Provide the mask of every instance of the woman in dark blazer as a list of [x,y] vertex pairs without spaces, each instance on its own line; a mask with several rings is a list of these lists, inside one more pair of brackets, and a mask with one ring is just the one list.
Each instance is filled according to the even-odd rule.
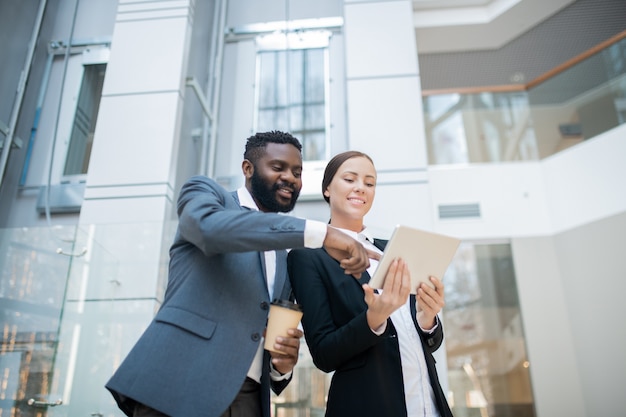
[[[378,262],[371,259],[371,268],[358,280],[344,273],[338,262],[324,249],[294,249],[289,252],[288,269],[295,297],[304,310],[302,322],[307,343],[315,365],[324,372],[334,372],[329,392],[326,411],[326,417],[367,416],[385,417],[422,416],[448,417],[452,415],[439,382],[432,353],[442,344],[443,330],[437,316],[444,303],[443,286],[437,278],[431,277],[435,289],[423,284],[417,290],[417,295],[409,297],[410,276],[402,259],[395,261],[388,271],[382,292],[375,291],[366,284]],[[376,171],[370,157],[360,152],[348,151],[334,157],[327,165],[322,183],[323,194],[331,209],[331,225],[358,239],[367,247],[383,251],[386,241],[370,238],[362,220],[371,207],[374,198],[376,182]]]

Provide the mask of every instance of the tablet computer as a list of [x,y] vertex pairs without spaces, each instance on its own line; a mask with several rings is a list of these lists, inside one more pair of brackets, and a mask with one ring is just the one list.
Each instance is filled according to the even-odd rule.
[[459,239],[452,237],[421,230],[398,224],[394,230],[383,253],[378,266],[369,283],[372,288],[382,289],[385,277],[389,267],[394,259],[401,258],[407,263],[411,277],[411,293],[415,294],[420,281],[434,287],[428,276],[434,276],[442,280],[444,274],[452,260],[460,243]]

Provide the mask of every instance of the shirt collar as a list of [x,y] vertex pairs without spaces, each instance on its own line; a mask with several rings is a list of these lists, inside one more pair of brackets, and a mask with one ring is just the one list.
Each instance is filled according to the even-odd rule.
[[254,210],[259,211],[259,209],[250,193],[246,187],[244,186],[237,189],[237,195],[241,206]]
[[372,234],[369,229],[365,228],[359,233],[359,235],[363,235],[369,242],[373,244],[374,242],[374,238]]
[[366,240],[373,244],[374,242],[374,238],[371,232],[365,227],[361,232],[355,232],[351,230],[340,228],[335,228],[347,234],[362,243],[366,241]]

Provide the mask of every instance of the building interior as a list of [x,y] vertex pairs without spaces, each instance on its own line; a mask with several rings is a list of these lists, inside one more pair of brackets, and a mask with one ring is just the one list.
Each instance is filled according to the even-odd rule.
[[[626,2],[622,0],[224,0],[3,0],[0,4],[0,234],[0,416],[123,416],[104,385],[143,331],[162,303],[167,280],[168,252],[177,226],[176,199],[182,183],[195,174],[210,176],[231,191],[242,185],[241,160],[246,138],[258,131],[285,130],[303,143],[303,190],[292,215],[327,222],[329,210],[320,190],[323,168],[333,155],[353,148],[371,155],[377,170],[377,198],[365,224],[379,237],[388,238],[397,223],[459,238],[462,242],[444,276],[446,305],[441,314],[446,340],[436,354],[439,377],[455,417],[575,417],[626,416],[626,332],[621,305],[626,286]],[[272,395],[273,417],[323,417],[330,376],[315,368],[304,342],[292,382],[280,396]]]

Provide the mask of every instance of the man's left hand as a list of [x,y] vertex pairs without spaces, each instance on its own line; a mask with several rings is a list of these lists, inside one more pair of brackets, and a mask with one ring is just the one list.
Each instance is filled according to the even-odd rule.
[[300,344],[300,339],[303,335],[302,331],[296,328],[290,328],[288,332],[289,337],[277,337],[274,344],[274,348],[282,353],[270,351],[273,367],[282,374],[285,374],[292,371],[298,360],[298,355]]

